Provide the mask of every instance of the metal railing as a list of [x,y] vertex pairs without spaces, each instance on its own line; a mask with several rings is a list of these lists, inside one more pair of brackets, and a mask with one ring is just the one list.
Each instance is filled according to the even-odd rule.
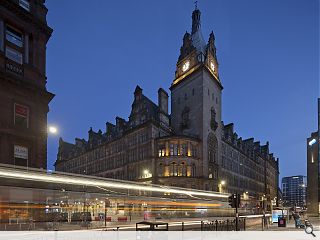
[[[234,219],[230,219],[232,220],[226,219],[228,220],[221,220],[205,221],[201,221],[201,231],[236,231],[236,220]],[[246,219],[244,218],[238,220],[238,230],[243,231],[247,230],[246,229]]]

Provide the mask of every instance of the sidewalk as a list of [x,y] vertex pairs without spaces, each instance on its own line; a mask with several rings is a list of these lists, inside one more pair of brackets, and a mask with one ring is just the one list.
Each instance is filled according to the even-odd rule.
[[[269,229],[264,229],[267,231],[303,231],[305,230],[301,228],[297,228],[296,229],[294,220],[289,220],[291,221],[287,222],[287,226],[285,227],[278,227],[277,223],[275,223],[269,226]],[[308,218],[308,219],[311,223],[313,226],[314,231],[320,231],[320,218]],[[301,224],[304,224],[304,220],[305,219],[301,220]]]

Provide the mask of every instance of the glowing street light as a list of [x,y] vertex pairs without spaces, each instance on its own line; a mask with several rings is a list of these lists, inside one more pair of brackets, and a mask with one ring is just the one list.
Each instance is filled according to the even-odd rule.
[[49,126],[48,128],[48,132],[52,134],[57,134],[58,131],[56,127],[54,126]]
[[222,193],[223,191],[223,187],[226,183],[226,181],[225,180],[221,180],[219,184],[218,183],[219,192]]

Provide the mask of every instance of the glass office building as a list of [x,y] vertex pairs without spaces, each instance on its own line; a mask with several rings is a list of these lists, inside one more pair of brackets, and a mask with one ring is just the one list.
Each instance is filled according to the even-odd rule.
[[286,177],[282,178],[282,189],[283,201],[283,205],[287,207],[296,207],[305,208],[306,206],[306,191],[307,185],[306,178],[305,176],[297,175],[299,176],[294,176]]

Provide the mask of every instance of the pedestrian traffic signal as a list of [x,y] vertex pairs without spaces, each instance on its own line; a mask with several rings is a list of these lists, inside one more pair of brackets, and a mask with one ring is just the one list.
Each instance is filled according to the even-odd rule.
[[229,196],[228,199],[229,205],[233,208],[238,208],[240,205],[240,194],[233,194]]

